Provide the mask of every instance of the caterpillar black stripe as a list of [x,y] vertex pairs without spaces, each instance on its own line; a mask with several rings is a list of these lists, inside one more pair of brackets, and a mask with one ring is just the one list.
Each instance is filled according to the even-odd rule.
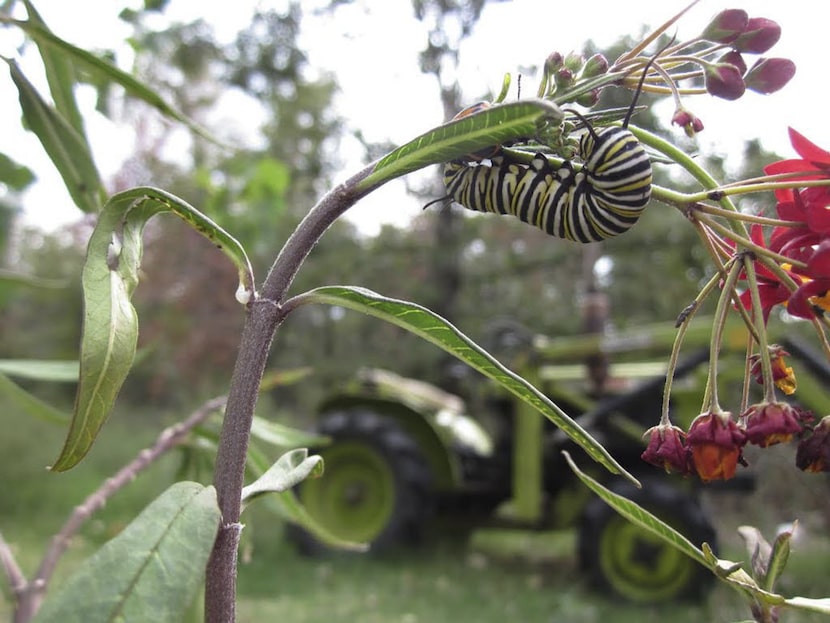
[[513,215],[553,236],[583,243],[598,241],[623,233],[636,223],[651,197],[652,170],[650,160],[643,147],[630,131],[623,127],[612,126],[595,131],[591,129],[581,138],[579,151],[584,163],[579,170],[568,160],[558,167],[552,166],[543,154],[537,153],[529,164],[513,161],[502,151],[490,159],[491,165],[458,160],[447,163],[444,169],[444,183],[451,198],[470,210]]

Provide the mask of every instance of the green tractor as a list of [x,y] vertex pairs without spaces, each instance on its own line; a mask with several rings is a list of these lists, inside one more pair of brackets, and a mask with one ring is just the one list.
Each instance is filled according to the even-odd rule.
[[[622,465],[642,481],[641,490],[604,472],[554,426],[525,403],[493,390],[492,384],[467,382],[479,391],[465,400],[432,385],[381,370],[363,370],[341,391],[325,399],[319,410],[317,430],[332,442],[319,450],[325,461],[324,477],[303,482],[297,491],[308,512],[329,531],[343,539],[368,544],[373,552],[420,541],[434,517],[464,513],[479,527],[497,526],[528,530],[577,528],[578,562],[593,584],[630,601],[647,603],[699,596],[712,580],[709,571],[627,521],[583,487],[566,465],[561,451],[569,450],[583,468],[619,493],[657,514],[697,544],[707,542],[716,548],[717,535],[693,480],[669,476],[639,459],[645,445],[641,435],[659,419],[665,373],[665,355],[675,334],[674,326],[654,326],[614,339],[597,334],[553,340],[504,326],[497,332],[493,352],[501,345],[510,345],[512,367],[538,387],[600,441]],[[687,343],[699,342],[701,348],[679,364],[672,407],[675,421],[688,423],[698,412],[707,351],[708,328],[704,323],[687,332]],[[804,405],[822,413],[830,412],[822,386],[830,380],[828,365],[794,343],[784,344],[794,356],[807,362],[800,377],[799,397],[814,396],[818,404]],[[322,547],[310,534],[292,527],[291,534],[304,552],[313,553]],[[731,345],[742,353],[746,334],[737,330]],[[751,478],[743,477],[736,486],[751,486]]]

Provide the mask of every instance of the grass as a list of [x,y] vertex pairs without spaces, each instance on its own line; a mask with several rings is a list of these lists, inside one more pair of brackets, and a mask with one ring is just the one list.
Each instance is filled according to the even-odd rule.
[[[573,533],[515,533],[496,539],[479,532],[470,541],[453,533],[434,532],[422,548],[381,558],[340,554],[315,559],[300,556],[285,542],[279,521],[255,504],[243,537],[243,557],[239,574],[239,623],[274,621],[298,623],[449,623],[522,621],[532,623],[663,623],[724,623],[749,619],[747,607],[730,588],[717,584],[704,603],[638,607],[605,598],[586,585],[575,564]],[[67,513],[106,477],[153,439],[159,429],[133,414],[109,422],[103,436],[83,465],[66,474],[49,474],[42,468],[57,456],[63,431],[35,422],[9,421],[9,416],[0,414],[0,492],[0,531],[11,542],[26,573],[32,571],[53,531],[62,523]],[[780,591],[815,598],[830,594],[830,539],[827,535],[827,478],[792,473],[790,451],[781,451],[781,462],[772,454],[768,465],[757,459],[752,468],[765,475],[753,496],[713,497],[713,507],[718,514],[725,558],[746,560],[736,529],[741,522],[753,521],[767,533],[779,522],[792,519],[797,508],[808,525],[805,539],[796,543]],[[135,513],[169,485],[174,475],[175,459],[170,457],[123,491],[87,525],[60,564],[53,588],[99,545],[118,532]],[[830,617],[784,612],[779,623],[817,623],[830,621]],[[11,606],[5,581],[0,592],[0,620],[10,620]]]
[[[279,540],[255,546],[252,560],[240,567],[239,586],[240,590],[239,619],[241,623],[269,620],[283,620],[298,623],[357,621],[368,623],[437,623],[525,621],[529,622],[602,623],[697,623],[704,621],[714,623],[746,620],[750,615],[745,605],[731,589],[716,583],[704,604],[674,603],[657,606],[636,606],[605,598],[584,584],[573,556],[573,537],[566,534],[536,535],[525,533],[515,538],[510,547],[501,551],[502,545],[486,548],[474,538],[474,549],[461,542],[438,537],[421,550],[378,559],[364,556],[333,556],[311,559],[299,556]],[[818,582],[826,588],[826,573],[818,571],[830,565],[830,541],[823,539],[821,545],[793,553],[789,588],[802,587]],[[829,618],[788,612],[781,617],[781,623],[818,623]]]

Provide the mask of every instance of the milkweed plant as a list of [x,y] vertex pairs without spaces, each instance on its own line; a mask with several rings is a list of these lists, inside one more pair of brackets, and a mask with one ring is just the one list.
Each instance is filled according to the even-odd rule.
[[[767,56],[781,35],[778,23],[737,9],[722,10],[699,35],[683,38],[681,19],[695,1],[615,59],[554,52],[544,61],[534,97],[505,102],[509,78],[497,99],[475,105],[379,159],[331,190],[310,210],[280,250],[264,280],[257,282],[244,250],[234,237],[182,199],[157,188],[139,187],[108,196],[93,159],[72,89],[85,74],[114,83],[195,132],[208,135],[136,78],[53,33],[28,0],[24,19],[0,13],[3,27],[17,28],[38,45],[52,101],[40,94],[14,59],[3,57],[17,90],[26,128],[37,135],[79,209],[97,215],[83,270],[84,313],[77,395],[64,445],[50,469],[68,471],[84,458],[109,415],[135,356],[139,320],[129,299],[139,282],[143,226],[156,214],[170,211],[209,239],[238,269],[241,284],[235,294],[246,315],[228,394],[205,403],[107,481],[70,515],[32,578],[27,578],[0,536],[0,556],[15,602],[15,621],[109,620],[116,613],[140,618],[148,593],[153,595],[154,621],[179,621],[205,580],[205,621],[235,621],[236,567],[243,511],[256,496],[271,495],[289,518],[328,542],[335,541],[301,507],[291,487],[323,472],[321,458],[294,449],[269,466],[255,450],[263,424],[253,415],[269,351],[285,318],[307,304],[338,305],[390,322],[440,347],[536,408],[605,468],[635,481],[604,447],[525,379],[513,373],[447,321],[424,307],[357,287],[324,286],[289,297],[286,292],[312,248],[329,226],[355,203],[390,180],[438,163],[444,166],[446,197],[470,209],[513,215],[555,236],[586,243],[622,234],[634,227],[643,209],[675,208],[686,227],[693,227],[713,266],[712,277],[677,317],[677,335],[669,362],[663,409],[645,435],[643,460],[667,471],[706,481],[731,479],[744,462],[743,448],[796,442],[795,466],[809,472],[830,472],[830,415],[806,413],[783,398],[796,391],[796,378],[783,347],[769,342],[766,329],[770,314],[782,311],[812,325],[823,355],[830,360],[827,314],[830,302],[830,153],[809,141],[806,128],[787,128],[796,157],[771,164],[751,178],[723,185],[674,141],[637,127],[635,101],[640,92],[661,95],[675,102],[671,122],[691,138],[704,131],[705,120],[695,115],[695,97],[716,97],[727,107],[750,91],[769,95],[786,86],[796,71],[792,60]],[[60,590],[46,593],[55,564],[82,523],[153,460],[195,434],[197,426],[213,413],[223,413],[221,432],[212,442],[216,460],[212,485],[181,481],[166,491],[120,535],[105,545]],[[579,478],[619,513],[703,565],[746,598],[754,621],[776,621],[787,608],[830,614],[830,599],[786,597],[775,590],[789,552],[790,532],[779,533],[772,544],[748,527],[752,565],[719,559],[707,543],[693,543],[654,516],[585,475],[568,457]],[[706,299],[717,300],[711,335],[708,378],[699,414],[686,431],[671,421],[669,411],[673,375],[689,324]],[[761,401],[722,406],[718,393],[719,359],[726,322],[738,318],[749,335],[744,384],[761,383]],[[686,171],[699,187],[691,193],[653,183],[652,167]],[[628,89],[633,103],[628,110],[603,110],[598,104],[605,89]],[[775,213],[757,213],[745,197],[773,192]],[[302,439],[280,430],[289,445]],[[246,468],[258,478],[245,486]]]

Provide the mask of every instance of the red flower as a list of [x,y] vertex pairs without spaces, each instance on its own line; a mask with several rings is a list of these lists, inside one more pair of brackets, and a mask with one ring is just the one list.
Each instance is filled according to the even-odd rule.
[[796,466],[801,470],[814,473],[830,471],[830,416],[825,416],[814,429],[811,435],[800,442],[796,454]]
[[[807,172],[803,175],[791,179],[819,179],[826,178],[830,172],[830,153],[820,148],[793,129],[789,127],[789,134],[791,143],[796,152],[800,155],[802,159],[790,159],[772,163],[764,168],[765,173],[771,175],[787,173]],[[779,201],[785,201],[792,200],[793,193],[792,189],[779,189],[774,192]]]
[[668,473],[675,471],[685,476],[692,472],[691,456],[689,450],[684,441],[685,433],[678,428],[670,425],[659,425],[649,429],[644,436],[649,435],[648,446],[641,456],[643,460],[663,469]]
[[[793,368],[788,366],[785,357],[790,354],[779,346],[774,344],[769,346],[769,354],[771,361],[773,380],[775,386],[785,394],[790,395],[796,391],[797,385]],[[758,384],[763,384],[761,358],[760,354],[755,354],[750,357],[750,373],[755,379]]]
[[[756,260],[752,262],[754,266],[764,320],[766,322],[773,307],[788,300],[791,294],[790,290],[778,280],[777,276],[768,269],[763,263]],[[761,247],[767,248],[767,244],[764,239],[763,228],[758,224],[751,226],[750,235],[752,242]],[[739,296],[744,309],[751,310],[751,293],[748,288]],[[735,250],[737,246],[732,240],[727,239],[726,243]],[[788,230],[788,228],[779,228],[783,230]],[[741,278],[746,278],[742,273]],[[772,248],[772,243],[768,246]],[[797,280],[796,276],[792,277]]]
[[806,280],[789,298],[787,304],[787,309],[788,313],[796,317],[810,319],[823,314],[823,312],[830,311],[830,278],[823,278],[814,280]]
[[734,476],[738,462],[743,462],[742,449],[746,442],[746,435],[731,418],[731,414],[707,412],[700,415],[694,420],[687,434],[686,440],[691,449],[694,466],[700,478],[705,482],[718,479],[728,480]]
[[748,442],[761,447],[766,447],[791,440],[794,434],[802,432],[801,420],[805,419],[805,415],[798,409],[788,404],[779,402],[763,403],[750,406],[743,415],[746,420],[745,434]]

